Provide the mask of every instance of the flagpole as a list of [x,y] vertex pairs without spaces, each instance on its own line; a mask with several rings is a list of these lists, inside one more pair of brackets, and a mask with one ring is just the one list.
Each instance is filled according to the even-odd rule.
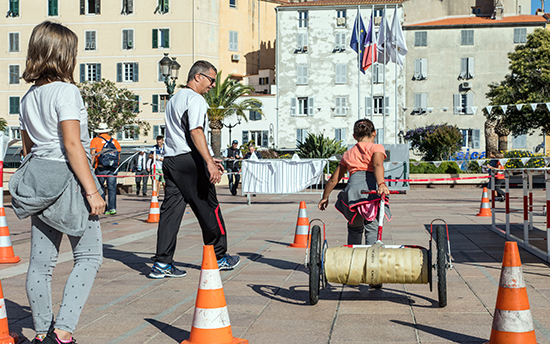
[[382,16],[381,24],[383,21],[384,44],[384,54],[383,77],[383,96],[382,105],[383,103],[382,112],[382,118],[383,122],[382,127],[383,127],[382,140],[381,144],[385,144],[386,129],[385,112],[387,106],[389,109],[389,104],[386,104],[386,66],[387,60],[386,62],[387,48],[387,34],[386,29],[387,25],[386,20],[386,5],[384,5],[383,18]]
[[[397,144],[398,142],[397,138],[398,138],[398,110],[397,91],[398,89],[397,84],[398,78],[397,71],[398,73],[397,64],[397,53],[398,55],[397,46],[397,27],[395,27],[394,30],[394,43],[395,65],[395,128],[394,143]],[[395,7],[394,16],[397,16],[397,4],[395,4]],[[399,21],[396,19],[393,20],[396,22],[396,25],[399,25]]]
[[[374,95],[373,97],[374,91],[373,77],[374,73],[373,72],[374,68],[371,68],[371,97],[371,109],[370,118],[373,123],[374,121],[373,115],[374,111]],[[371,23],[374,19],[374,5],[372,5],[370,22],[369,23],[369,29],[371,29]],[[370,44],[372,45],[370,46],[372,59],[374,59],[374,44]],[[371,41],[372,43],[372,35],[374,35],[374,24],[372,24]],[[372,63],[374,64],[374,60]]]
[[362,45],[360,31],[360,20],[359,22],[360,14],[360,5],[358,5],[357,8],[356,23],[355,28],[356,26],[356,36],[358,40],[357,58],[358,62],[358,70],[357,74],[358,78],[358,119],[361,119],[361,105],[360,107],[361,101],[360,80],[361,68],[362,68],[360,59],[361,55],[360,53],[362,48],[361,45]]

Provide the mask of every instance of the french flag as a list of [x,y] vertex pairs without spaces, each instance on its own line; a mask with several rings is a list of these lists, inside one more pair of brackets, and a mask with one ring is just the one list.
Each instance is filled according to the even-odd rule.
[[369,68],[373,63],[377,62],[377,54],[378,56],[377,48],[377,44],[375,36],[374,27],[374,13],[371,13],[371,17],[369,23],[367,32],[364,43],[364,52],[362,64],[362,69],[365,70]]

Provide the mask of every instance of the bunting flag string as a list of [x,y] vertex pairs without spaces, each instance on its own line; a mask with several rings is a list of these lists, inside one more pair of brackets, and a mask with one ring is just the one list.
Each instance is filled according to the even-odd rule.
[[[550,102],[546,103],[536,103],[522,104],[500,105],[490,105],[483,107],[489,114],[495,109],[500,108],[505,114],[510,106],[514,106],[518,111],[522,111],[526,105],[530,105],[531,111],[535,112],[539,105],[546,106],[547,111],[550,111]],[[454,108],[452,107],[427,107],[422,109],[427,111],[423,114],[431,113],[435,110],[440,110],[445,112],[449,110]],[[475,114],[477,112],[478,106],[471,106],[466,108],[471,110],[471,114]],[[418,108],[403,106],[405,107],[400,107],[404,112],[411,109],[416,109]],[[459,106],[458,109],[462,110],[465,107]],[[391,110],[394,108],[389,106],[387,108]]]
[[[417,167],[420,163],[430,163],[438,167],[444,162],[454,162],[460,165],[464,163],[471,162],[477,162],[480,166],[485,164],[485,162],[490,161],[490,158],[483,158],[481,159],[457,160],[453,160],[431,161],[410,161],[410,163]],[[533,157],[511,158],[504,158],[498,159],[501,165],[505,165],[508,161],[513,160],[519,160],[525,165],[529,160],[534,159],[543,159],[547,166],[550,162],[550,157],[537,156]]]

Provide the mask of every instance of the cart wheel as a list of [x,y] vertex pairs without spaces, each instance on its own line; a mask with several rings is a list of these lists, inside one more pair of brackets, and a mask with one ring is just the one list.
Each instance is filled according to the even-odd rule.
[[447,268],[446,249],[445,244],[447,241],[445,227],[441,226],[436,226],[436,233],[437,265],[436,263],[438,280],[437,284],[438,288],[438,292],[439,306],[444,308],[447,304],[447,291],[446,274]]
[[324,291],[327,287],[327,280],[324,267],[324,263],[325,259],[326,251],[328,248],[328,244],[326,240],[324,240],[323,243],[322,247],[321,264],[320,271],[321,269],[321,287]]
[[309,297],[311,305],[314,305],[318,303],[319,295],[321,270],[321,232],[319,226],[316,225],[311,228],[311,243],[309,259]]

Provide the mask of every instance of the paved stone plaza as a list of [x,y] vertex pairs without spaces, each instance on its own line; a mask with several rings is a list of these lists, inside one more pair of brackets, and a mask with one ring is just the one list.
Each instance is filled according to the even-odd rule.
[[[241,255],[242,261],[236,270],[221,273],[234,336],[247,339],[254,344],[285,343],[482,343],[489,340],[505,239],[489,230],[491,218],[476,217],[480,207],[481,189],[412,189],[405,195],[392,195],[391,202],[393,220],[385,226],[383,241],[388,244],[414,244],[427,247],[429,240],[429,223],[436,218],[445,219],[449,224],[450,237],[454,268],[448,272],[448,307],[438,308],[437,291],[429,292],[429,285],[386,285],[380,290],[373,290],[364,285],[357,287],[332,284],[320,293],[319,304],[311,306],[308,300],[308,269],[304,266],[305,250],[286,247],[293,239],[300,200],[306,201],[309,219],[321,218],[325,223],[328,243],[330,247],[345,244],[347,234],[344,219],[332,206],[324,213],[317,210],[316,205],[319,195],[257,195],[248,207],[245,197],[232,197],[225,186],[218,187],[223,214],[228,228],[229,253]],[[151,280],[147,278],[156,244],[156,224],[145,223],[149,210],[150,198],[122,195],[118,199],[118,216],[101,216],[104,245],[104,260],[74,336],[80,344],[147,343],[179,343],[189,337],[200,270],[202,247],[201,233],[191,210],[185,216],[181,226],[175,264],[189,273],[182,279]],[[25,291],[25,278],[30,246],[30,221],[16,219],[6,197],[6,213],[15,252],[21,257],[21,263],[0,266],[0,272],[11,331],[32,339],[34,331]],[[550,343],[550,279],[547,263],[520,249],[538,344]],[[55,309],[59,305],[65,280],[72,266],[72,257],[68,241],[63,242],[52,286]],[[540,233],[546,225],[537,222],[534,232]],[[535,201],[544,199],[542,191],[536,190]],[[334,191],[331,200],[337,198]]]

